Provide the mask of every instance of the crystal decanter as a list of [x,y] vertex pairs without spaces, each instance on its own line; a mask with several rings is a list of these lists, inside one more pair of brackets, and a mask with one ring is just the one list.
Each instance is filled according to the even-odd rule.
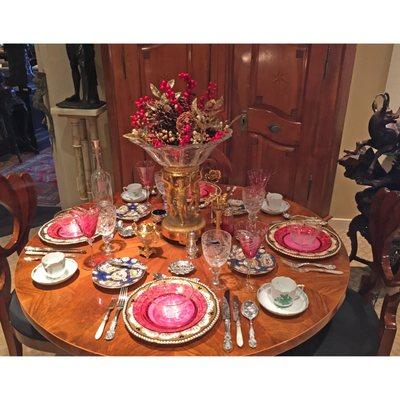
[[91,176],[91,187],[92,191],[93,201],[100,205],[113,204],[113,192],[112,187],[111,176],[108,172],[103,169],[102,164],[102,158],[101,153],[100,144],[99,140],[92,140],[93,145],[95,160],[95,167],[94,171]]

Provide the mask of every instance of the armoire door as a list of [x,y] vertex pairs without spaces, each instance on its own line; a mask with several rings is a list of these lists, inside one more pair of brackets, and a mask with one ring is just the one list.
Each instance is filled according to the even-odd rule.
[[[267,190],[281,193],[287,198],[295,200],[321,214],[328,213],[335,168],[332,172],[332,160],[336,160],[340,145],[341,131],[336,131],[337,125],[342,126],[343,120],[339,121],[335,118],[344,116],[332,114],[325,122],[329,125],[322,126],[320,122],[328,112],[336,110],[338,100],[338,93],[343,76],[342,65],[345,54],[345,45],[259,44],[255,45],[234,45],[233,58],[231,99],[232,115],[243,114],[230,143],[229,156],[234,169],[231,183],[242,185],[247,183],[247,170],[251,168],[263,168],[273,173]],[[346,104],[347,96],[342,100]],[[317,159],[322,162],[316,164]],[[326,195],[325,190],[331,193]]]

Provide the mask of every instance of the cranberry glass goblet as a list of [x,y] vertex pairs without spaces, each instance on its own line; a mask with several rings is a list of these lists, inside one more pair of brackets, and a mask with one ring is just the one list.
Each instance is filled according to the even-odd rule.
[[255,257],[263,242],[265,234],[267,230],[267,225],[259,221],[243,221],[238,223],[235,227],[235,238],[239,241],[246,259],[247,271],[247,276],[246,283],[245,287],[247,291],[251,292],[255,289],[250,280],[251,269],[255,269],[256,260]]
[[145,160],[143,161],[139,161],[136,163],[136,167],[139,177],[141,183],[150,194],[151,187],[154,185],[154,180],[155,164],[153,161],[149,160]]
[[88,264],[91,268],[95,267],[93,256],[93,243],[96,232],[100,209],[97,205],[89,208],[88,209],[80,207],[74,208],[72,211],[73,218],[74,218],[81,231],[86,238],[91,249],[91,253]]

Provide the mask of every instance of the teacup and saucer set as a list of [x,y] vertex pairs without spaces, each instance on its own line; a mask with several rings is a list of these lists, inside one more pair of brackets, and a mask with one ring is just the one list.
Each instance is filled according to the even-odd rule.
[[78,264],[74,259],[66,258],[63,252],[52,252],[45,255],[42,259],[40,264],[35,267],[32,271],[31,276],[32,280],[37,283],[43,285],[56,285],[61,283],[69,279],[76,272],[78,268]]
[[277,193],[268,193],[262,205],[261,210],[266,213],[272,215],[277,215],[281,214],[285,212],[290,208],[290,204],[287,201],[283,200],[283,196],[281,194]]
[[149,195],[148,191],[144,188],[143,188],[141,184],[137,183],[132,183],[125,187],[123,187],[123,191],[121,194],[122,199],[127,202],[133,202],[135,203],[145,201],[149,196]]
[[308,307],[309,302],[307,294],[304,291],[304,285],[299,285],[292,278],[281,276],[276,277],[270,282],[264,284],[257,290],[257,298],[261,305],[268,311],[276,315],[283,316],[295,316],[305,311]]

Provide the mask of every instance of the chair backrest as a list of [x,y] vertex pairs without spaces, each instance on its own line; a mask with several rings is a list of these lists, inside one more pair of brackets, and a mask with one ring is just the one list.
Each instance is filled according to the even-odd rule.
[[400,287],[400,269],[393,265],[394,260],[393,255],[396,245],[400,238],[400,193],[395,191],[390,191],[382,187],[376,194],[371,205],[369,216],[369,232],[373,256],[373,267],[374,271],[381,279],[386,286],[391,287]]
[[215,148],[207,160],[203,163],[202,168],[202,172],[203,170],[205,174],[209,170],[213,169],[217,169],[221,171],[222,175],[221,183],[228,183],[229,179],[232,174],[232,166],[230,161],[226,155],[219,149]]
[[4,246],[0,246],[0,258],[5,258],[16,252],[20,253],[27,242],[32,221],[36,211],[37,199],[33,181],[29,174],[23,173],[21,174],[12,174],[7,177],[0,175],[0,203],[9,211],[13,218],[13,231],[10,241]]
[[396,320],[397,311],[400,301],[400,268],[398,268],[400,261],[400,193],[382,188],[375,195],[371,205],[369,216],[369,233],[373,256],[373,261],[371,265],[372,270],[370,275],[362,282],[362,286],[360,292],[367,301],[373,298],[372,291],[378,285],[383,286],[386,293],[381,310],[380,321],[380,339],[378,355],[390,355],[397,329]]

